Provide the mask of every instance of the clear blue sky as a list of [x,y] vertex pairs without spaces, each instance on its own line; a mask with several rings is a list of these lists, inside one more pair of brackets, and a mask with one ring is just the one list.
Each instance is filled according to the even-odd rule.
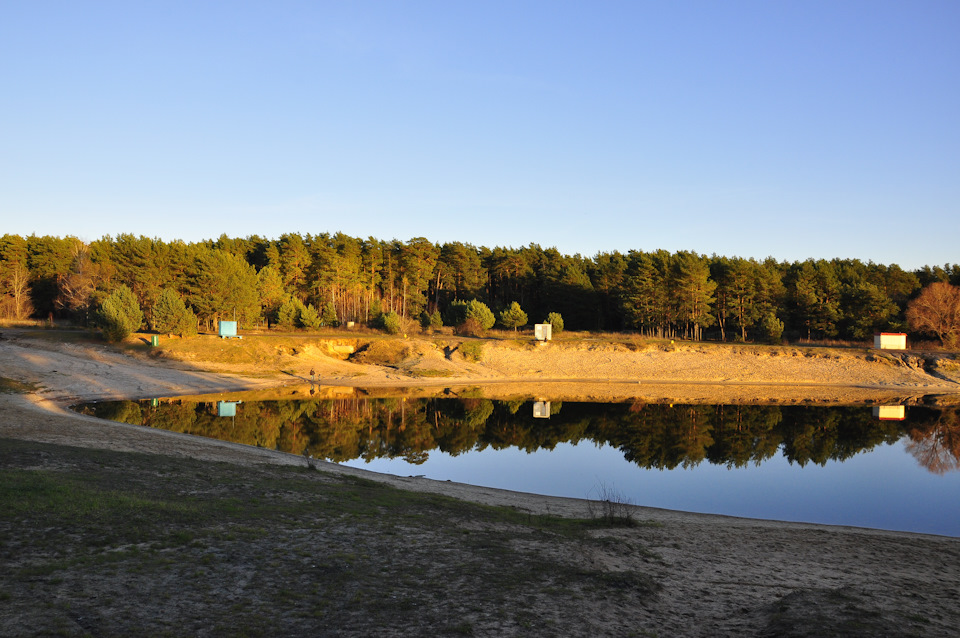
[[0,233],[74,235],[88,240],[125,232],[167,239],[333,232],[386,239],[424,236],[435,242],[458,240],[491,247],[537,244],[570,253],[660,249],[783,259],[852,257],[908,267],[960,262],[960,1],[674,1],[290,2],[66,2],[5,0],[0,12]]

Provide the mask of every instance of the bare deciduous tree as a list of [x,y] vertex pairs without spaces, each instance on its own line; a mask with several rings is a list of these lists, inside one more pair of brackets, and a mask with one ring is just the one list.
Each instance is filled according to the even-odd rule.
[[18,263],[12,263],[0,281],[0,293],[6,292],[0,304],[0,314],[5,317],[19,320],[26,319],[34,312],[29,293],[30,273],[26,267]]
[[960,287],[943,282],[935,282],[924,288],[918,297],[908,304],[906,316],[911,328],[916,331],[936,334],[945,346],[952,346],[956,345],[960,336]]
[[73,261],[70,271],[57,277],[59,294],[55,301],[55,306],[59,309],[67,311],[83,321],[86,322],[92,295],[96,287],[95,274],[96,269],[90,258],[88,246],[77,240],[72,247]]

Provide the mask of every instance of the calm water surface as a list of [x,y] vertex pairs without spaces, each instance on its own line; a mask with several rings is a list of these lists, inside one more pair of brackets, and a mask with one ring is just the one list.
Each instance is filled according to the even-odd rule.
[[504,402],[481,399],[320,399],[305,401],[243,401],[241,394],[227,402],[198,402],[189,398],[95,403],[76,408],[95,416],[313,456],[360,468],[404,476],[411,475],[548,495],[596,499],[600,486],[613,490],[637,505],[767,519],[835,524],[960,536],[960,410],[912,406],[877,415],[876,408],[856,407],[653,405],[628,403]]

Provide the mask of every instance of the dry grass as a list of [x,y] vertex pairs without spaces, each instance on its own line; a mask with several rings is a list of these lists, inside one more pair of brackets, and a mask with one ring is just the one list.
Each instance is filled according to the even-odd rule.
[[[660,585],[651,572],[657,560],[636,560],[633,555],[652,556],[638,539],[626,544],[607,537],[609,526],[593,521],[517,513],[513,509],[484,506],[435,495],[407,492],[365,479],[324,474],[308,467],[244,467],[150,455],[88,450],[0,439],[0,451],[6,462],[0,473],[0,552],[5,568],[0,590],[0,634],[85,636],[160,635],[328,635],[332,627],[339,636],[524,635],[539,633],[577,635],[624,634],[644,616],[623,614],[613,624],[601,611],[608,605],[639,611],[655,602]],[[587,554],[608,555],[614,564],[629,562],[632,568],[612,570],[582,559]]]

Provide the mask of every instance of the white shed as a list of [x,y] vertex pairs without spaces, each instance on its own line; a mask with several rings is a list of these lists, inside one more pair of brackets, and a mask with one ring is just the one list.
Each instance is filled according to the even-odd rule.
[[906,350],[906,339],[907,335],[904,333],[881,333],[875,334],[874,341],[874,347],[879,349]]
[[534,324],[535,334],[535,339],[538,341],[550,341],[552,338],[552,324],[548,323],[543,324]]

